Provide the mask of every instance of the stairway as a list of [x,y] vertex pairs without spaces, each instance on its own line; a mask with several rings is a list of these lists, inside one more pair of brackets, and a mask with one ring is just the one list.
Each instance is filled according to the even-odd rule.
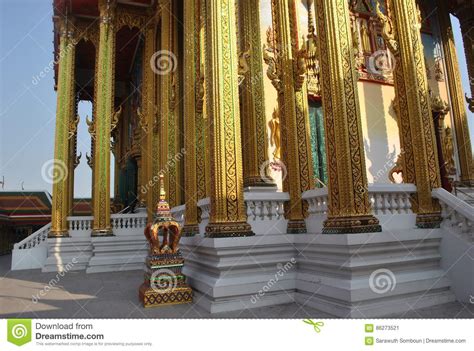
[[460,199],[472,206],[474,206],[474,187],[473,187],[468,184],[459,183],[455,183],[454,185],[453,194]]

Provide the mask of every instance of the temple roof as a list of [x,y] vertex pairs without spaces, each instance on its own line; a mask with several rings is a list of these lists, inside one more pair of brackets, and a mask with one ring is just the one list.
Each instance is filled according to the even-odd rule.
[[4,219],[16,222],[29,223],[41,223],[50,221],[52,200],[50,194],[46,191],[0,191],[0,216]]

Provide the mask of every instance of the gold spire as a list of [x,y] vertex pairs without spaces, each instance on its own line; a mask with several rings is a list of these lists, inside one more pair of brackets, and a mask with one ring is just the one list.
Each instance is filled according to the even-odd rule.
[[162,174],[159,175],[160,181],[160,201],[165,201],[166,199],[166,193],[164,185],[164,175]]

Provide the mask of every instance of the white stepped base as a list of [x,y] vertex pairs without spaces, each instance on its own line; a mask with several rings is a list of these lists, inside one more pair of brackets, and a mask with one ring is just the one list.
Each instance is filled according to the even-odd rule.
[[[184,272],[190,285],[201,295],[193,300],[206,310],[212,313],[238,310],[250,308],[294,302],[293,294],[295,290],[296,266],[295,253],[294,248],[287,243],[292,240],[292,236],[280,234],[242,238],[222,238],[216,239],[197,237],[181,239],[181,249],[185,258]],[[288,262],[291,262],[285,274],[278,276],[278,282],[275,276],[279,270],[280,265],[284,265]],[[259,290],[263,292],[258,295]]]
[[[198,237],[182,239],[182,248],[186,261],[184,270],[190,284],[198,293],[195,303],[212,313],[230,311],[280,304],[296,301],[340,317],[369,317],[384,316],[453,301],[455,297],[450,290],[450,283],[440,268],[439,248],[441,237],[441,230],[412,229],[398,232],[340,235],[269,235],[262,237],[215,239]],[[377,293],[369,285],[371,274],[380,269],[388,269],[394,276],[393,288],[384,293]],[[293,260],[297,262],[282,274],[282,266]]]
[[148,248],[146,240],[143,235],[119,235],[121,236],[98,237],[91,238],[91,243],[93,250],[93,255],[90,259],[86,271],[87,273],[108,272],[130,270],[138,270],[143,268]]
[[47,238],[48,246],[48,255],[41,272],[55,272],[77,270],[84,270],[86,267],[92,254],[92,249],[89,238],[78,238],[69,237],[65,238]]
[[254,303],[249,302],[249,296],[235,296],[231,299],[212,299],[207,295],[203,294],[196,290],[194,292],[194,303],[210,313],[218,313],[232,311],[237,311],[252,308],[280,305],[281,304],[287,304],[295,302],[295,293],[293,292],[268,293]]

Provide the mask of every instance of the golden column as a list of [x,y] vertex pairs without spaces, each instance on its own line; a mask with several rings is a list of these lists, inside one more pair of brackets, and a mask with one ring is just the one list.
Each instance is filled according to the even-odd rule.
[[70,123],[69,132],[69,149],[68,172],[68,191],[69,195],[68,200],[68,215],[71,216],[73,215],[74,203],[74,188],[75,170],[79,163],[81,155],[77,156],[77,128],[79,121],[79,117],[77,114],[77,104],[76,102],[75,115]]
[[451,109],[454,121],[456,135],[458,154],[461,171],[461,181],[465,182],[474,183],[474,171],[472,155],[471,143],[463,90],[459,68],[457,54],[452,29],[450,16],[444,0],[437,0],[438,12],[443,50],[449,89],[451,105]]
[[414,197],[413,206],[414,210],[417,214],[417,226],[421,228],[430,228],[438,226],[441,220],[439,204],[431,196],[432,189],[440,187],[440,176],[433,120],[421,35],[421,20],[415,0],[393,0],[387,3],[388,16],[377,11],[384,27],[383,34],[389,48],[396,58],[395,81],[396,103],[400,129],[400,141],[402,150],[404,182],[417,184],[417,193]]
[[69,159],[70,155],[69,148],[70,141],[69,139],[71,122],[74,118],[75,104],[75,45],[74,34],[72,30],[73,26],[70,19],[65,18],[61,18],[58,23],[60,36],[58,66],[58,77],[57,98],[56,121],[53,178],[52,221],[52,227],[48,237],[62,237],[69,236],[67,222],[67,217],[70,209],[69,206],[69,187],[70,183],[69,176]]
[[298,30],[298,21],[297,2],[293,0],[272,0],[272,17],[274,33],[276,44],[273,58],[266,53],[265,60],[269,66],[267,73],[278,93],[278,101],[281,124],[282,157],[283,165],[287,171],[287,175],[283,181],[283,189],[289,193],[290,200],[285,209],[288,226],[288,233],[306,233],[305,221],[306,211],[306,205],[302,199],[302,193],[314,187],[310,144],[308,110],[307,92],[305,80],[306,67],[304,57],[306,53],[305,49],[300,46]]
[[156,124],[156,117],[155,92],[156,84],[155,79],[153,56],[156,50],[156,30],[157,22],[156,18],[157,14],[156,12],[149,21],[144,29],[145,37],[144,42],[142,96],[143,119],[141,124],[146,136],[145,140],[141,142],[145,144],[142,156],[143,161],[144,182],[139,192],[146,194],[147,211],[150,221],[155,213],[157,203],[159,200],[159,187],[158,180],[159,164],[158,159],[159,147]]
[[[242,128],[243,130],[242,141],[245,151],[243,158],[244,187],[262,186],[276,186],[268,174],[268,153],[266,131],[266,119],[265,112],[263,70],[263,60],[260,30],[260,0],[239,0],[240,42],[240,57],[239,68],[242,81],[240,85],[241,109]],[[265,173],[261,176],[261,170]]]
[[169,0],[160,0],[161,12],[161,45],[156,58],[157,62],[156,72],[160,77],[160,109],[161,119],[159,135],[161,139],[161,144],[160,163],[161,169],[160,173],[164,174],[164,182],[170,205],[172,207],[179,205],[181,198],[181,189],[179,180],[181,175],[179,162],[181,151],[179,147],[180,136],[179,129],[179,76],[177,68],[178,61],[177,42],[177,2]]
[[[200,0],[192,0],[188,2],[184,8],[184,33],[186,33],[185,40],[183,69],[184,67],[184,133],[185,137],[184,140],[185,154],[184,158],[185,174],[185,189],[184,189],[186,209],[185,216],[185,223],[183,229],[183,236],[192,236],[199,233],[199,218],[197,202],[203,194],[198,189],[198,179],[204,172],[204,168],[199,169],[198,160],[198,154],[204,151],[199,147],[201,138],[198,133],[202,132],[202,124],[203,112],[203,82],[201,69],[200,30],[201,25],[200,16]],[[204,183],[200,188],[204,188]]]
[[378,221],[371,213],[371,208],[368,196],[368,189],[362,133],[360,108],[357,84],[358,79],[356,71],[348,4],[347,0],[315,0],[319,42],[319,53],[322,76],[322,97],[324,112],[327,151],[329,200],[328,217],[324,224],[323,233],[348,233],[375,232],[382,231]]
[[238,91],[238,62],[236,30],[235,1],[206,0],[206,77],[205,82],[208,119],[208,126],[210,134],[210,147],[211,181],[210,197],[211,207],[209,223],[206,229],[206,237],[225,237],[254,235],[250,226],[246,221],[246,214],[243,196],[243,184],[241,130]]
[[94,123],[95,133],[94,158],[94,183],[93,214],[94,218],[93,225],[92,236],[96,236],[113,235],[110,220],[110,145],[112,120],[115,115],[114,110],[115,58],[115,30],[114,26],[115,6],[115,2],[110,2],[106,0],[99,0],[100,20],[100,26],[97,71],[97,92],[96,94]]

